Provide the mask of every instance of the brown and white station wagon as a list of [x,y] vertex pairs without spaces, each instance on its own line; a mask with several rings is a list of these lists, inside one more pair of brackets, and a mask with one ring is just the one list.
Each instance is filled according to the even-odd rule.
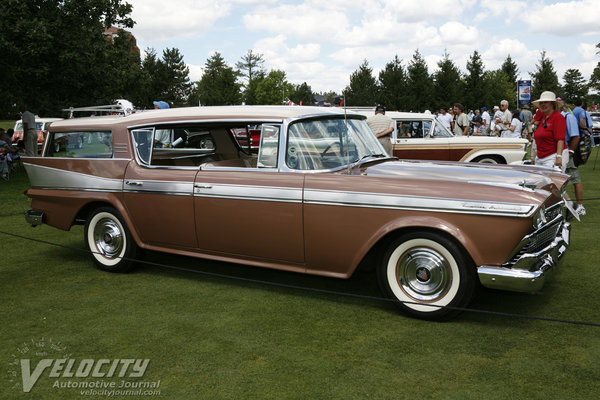
[[[130,270],[140,249],[144,249],[338,278],[350,278],[366,255],[379,255],[377,274],[383,291],[409,313],[424,318],[447,318],[469,303],[476,286],[527,292],[540,290],[546,276],[568,248],[570,225],[565,219],[565,175],[538,167],[428,161],[400,161],[386,154],[360,115],[333,109],[302,107],[235,106],[231,107],[201,107],[148,111],[124,117],[99,117],[64,120],[53,123],[41,156],[24,159],[32,187],[26,193],[33,200],[25,218],[33,225],[44,223],[66,231],[75,224],[85,224],[84,239],[100,269],[120,273]],[[85,145],[60,148],[52,144],[66,136],[84,137]],[[253,147],[250,135],[260,129],[258,149]],[[231,240],[232,235],[248,237],[252,240]]]

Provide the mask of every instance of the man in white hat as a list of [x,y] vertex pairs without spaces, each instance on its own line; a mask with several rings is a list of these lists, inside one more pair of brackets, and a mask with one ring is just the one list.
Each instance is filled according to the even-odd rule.
[[493,136],[498,136],[498,131],[496,128],[496,120],[502,118],[502,110],[501,112],[499,106],[494,106],[493,108],[494,114],[492,120],[490,124],[490,135]]
[[512,118],[512,114],[508,108],[509,104],[507,100],[502,100],[500,104],[500,109],[502,112],[499,118],[495,118],[496,126],[499,132],[499,136],[505,137],[509,137],[512,132],[510,129]]

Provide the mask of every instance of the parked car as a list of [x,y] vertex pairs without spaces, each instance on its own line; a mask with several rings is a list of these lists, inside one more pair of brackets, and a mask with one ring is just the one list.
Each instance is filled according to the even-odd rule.
[[593,123],[592,130],[593,143],[595,147],[596,146],[600,145],[600,112],[590,112],[590,115]]
[[[483,136],[456,136],[440,123],[434,114],[387,111],[386,115],[395,121],[394,131],[392,135],[393,149],[393,156],[403,159],[437,160],[475,162],[497,164],[520,163],[525,157],[528,140],[520,138],[507,138]],[[374,114],[373,110],[360,109],[360,113],[368,117]]]
[[[58,121],[63,118],[41,118],[37,116],[35,117],[37,136],[38,151],[40,151],[44,143],[47,134],[48,128],[52,122]],[[15,121],[14,133],[12,137],[12,142],[16,145],[20,141],[24,139],[24,133],[22,120]]]
[[[117,117],[80,118],[53,123],[42,156],[23,159],[32,187],[26,191],[32,202],[25,219],[34,226],[43,223],[66,231],[76,224],[84,224],[84,240],[98,268],[113,272],[129,272],[142,249],[338,278],[349,278],[365,259],[378,258],[377,273],[383,292],[397,302],[402,310],[424,319],[447,318],[458,312],[450,307],[467,306],[477,285],[498,289],[531,292],[541,289],[548,271],[555,267],[569,246],[570,225],[565,219],[565,186],[568,176],[549,169],[531,166],[497,166],[469,163],[398,160],[387,155],[364,121],[364,116],[329,108],[297,107],[238,106],[181,108]],[[53,153],[54,141],[63,136],[93,136],[93,143],[66,153]],[[240,132],[261,128],[258,152],[254,154],[249,137],[240,142]],[[154,143],[158,130],[173,130],[172,143]]]

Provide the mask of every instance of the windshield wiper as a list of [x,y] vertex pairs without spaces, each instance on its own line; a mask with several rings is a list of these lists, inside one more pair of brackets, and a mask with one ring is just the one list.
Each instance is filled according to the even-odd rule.
[[367,154],[363,156],[358,159],[354,160],[354,161],[351,166],[351,168],[352,168],[359,164],[364,160],[368,158],[380,158],[385,157],[383,158],[389,157],[388,155],[380,153],[376,153],[378,154]]

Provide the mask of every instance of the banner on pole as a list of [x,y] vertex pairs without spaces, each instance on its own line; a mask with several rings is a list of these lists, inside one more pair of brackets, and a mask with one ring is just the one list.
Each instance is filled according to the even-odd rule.
[[519,80],[518,83],[518,104],[520,105],[529,104],[531,101],[531,80]]

